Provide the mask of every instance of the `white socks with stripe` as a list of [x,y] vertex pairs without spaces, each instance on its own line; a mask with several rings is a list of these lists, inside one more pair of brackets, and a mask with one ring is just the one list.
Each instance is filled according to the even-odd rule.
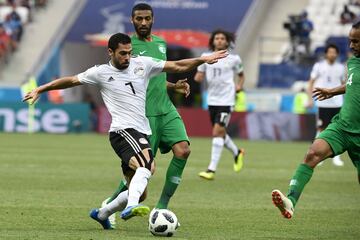
[[135,173],[133,177],[130,182],[128,190],[129,194],[128,195],[128,202],[126,207],[137,205],[139,204],[139,200],[145,189],[151,176],[151,171],[146,168],[142,167],[138,167],[140,168],[137,168]]
[[212,142],[211,161],[207,169],[215,172],[219,161],[221,156],[222,151],[224,144],[224,138],[220,137],[214,137],[212,141]]
[[226,134],[224,142],[225,147],[233,153],[234,157],[238,155],[239,148],[238,150],[238,148],[232,140],[230,136],[227,134]]
[[98,217],[100,220],[104,220],[114,213],[118,211],[122,211],[126,206],[128,201],[128,190],[122,192],[112,201],[102,208],[99,209]]

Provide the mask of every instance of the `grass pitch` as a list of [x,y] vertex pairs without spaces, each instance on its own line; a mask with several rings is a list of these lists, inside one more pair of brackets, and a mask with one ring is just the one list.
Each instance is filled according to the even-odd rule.
[[[210,139],[192,138],[191,143],[192,153],[185,171],[182,182],[170,204],[170,209],[174,211],[181,222],[181,226],[173,238],[178,239],[339,239],[360,239],[360,192],[355,169],[346,154],[342,156],[346,164],[343,168],[335,168],[330,161],[317,168],[311,181],[308,185],[297,206],[294,218],[290,221],[282,218],[271,202],[271,192],[274,187],[286,192],[290,177],[306,152],[309,143],[235,142],[246,149],[244,169],[239,173],[234,173],[232,169],[232,156],[224,150],[215,181],[207,181],[200,179],[197,175],[199,171],[206,169],[210,155]],[[120,162],[111,148],[107,136],[88,134],[81,135],[19,134],[8,134],[0,133],[0,239],[155,239],[147,230],[147,218],[135,218],[125,222],[119,219],[117,229],[113,231],[103,231],[99,224],[89,218],[88,213],[91,208],[99,206],[103,199],[111,195],[121,177]],[[171,155],[157,155],[157,170],[149,185],[149,195],[145,203],[151,207],[155,205],[160,195],[167,166]]]

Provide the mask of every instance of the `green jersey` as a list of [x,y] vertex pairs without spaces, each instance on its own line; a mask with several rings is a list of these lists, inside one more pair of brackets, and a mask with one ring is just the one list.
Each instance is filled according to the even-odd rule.
[[334,117],[334,122],[336,122],[340,125],[341,129],[347,132],[359,134],[360,132],[360,58],[353,57],[348,60],[347,65],[347,74],[348,78],[346,84],[346,92],[344,96],[344,103],[341,109],[339,114]]
[[[166,73],[162,73],[150,79],[147,90],[146,99],[146,116],[148,117],[162,115],[174,110],[176,110],[167,93],[166,80],[167,82]],[[166,60],[166,42],[161,38],[151,34],[152,41],[145,41],[141,40],[134,34],[131,38],[133,50],[133,54],[141,56],[147,56],[163,60]]]

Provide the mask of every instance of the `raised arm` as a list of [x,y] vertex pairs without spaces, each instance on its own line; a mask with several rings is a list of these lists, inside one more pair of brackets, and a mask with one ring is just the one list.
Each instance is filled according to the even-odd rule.
[[166,61],[165,65],[163,69],[163,72],[174,73],[180,73],[187,72],[191,70],[204,63],[212,64],[217,62],[218,60],[227,56],[228,54],[227,50],[221,50],[223,51],[218,51],[213,53],[213,54],[207,56],[203,56],[196,58],[186,59],[175,61]]
[[57,79],[46,84],[42,85],[37,88],[26,94],[22,101],[26,101],[31,99],[30,105],[31,104],[32,104],[39,98],[41,93],[53,90],[70,88],[75,86],[82,85],[82,83],[78,80],[77,76],[68,76],[70,77],[65,77]]
[[316,100],[322,101],[323,100],[328,99],[334,96],[344,94],[346,91],[346,84],[344,84],[342,85],[331,89],[323,88],[315,88],[313,91],[313,95],[312,95],[315,99]]

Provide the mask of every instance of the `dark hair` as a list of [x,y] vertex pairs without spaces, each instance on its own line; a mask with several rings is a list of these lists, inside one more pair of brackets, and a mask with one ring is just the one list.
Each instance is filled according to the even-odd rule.
[[132,9],[132,17],[134,17],[135,13],[135,11],[142,10],[147,10],[151,11],[151,15],[153,16],[153,11],[152,7],[148,4],[144,3],[138,3],[140,4],[136,4]]
[[352,25],[352,28],[359,29],[360,29],[360,21],[357,22]]
[[325,52],[324,50],[325,54],[326,54],[330,48],[335,49],[337,53],[338,54],[339,54],[339,50],[338,46],[332,43],[328,44],[325,48]]
[[229,48],[231,44],[234,43],[235,36],[234,35],[234,34],[221,29],[218,29],[212,32],[209,40],[209,44],[208,45],[210,50],[214,50],[215,49],[214,42],[213,44],[216,35],[219,34],[223,34],[225,37],[228,44]]
[[128,35],[121,33],[116,33],[109,38],[108,43],[108,48],[112,49],[114,52],[117,49],[119,44],[129,44],[131,43],[131,39]]

